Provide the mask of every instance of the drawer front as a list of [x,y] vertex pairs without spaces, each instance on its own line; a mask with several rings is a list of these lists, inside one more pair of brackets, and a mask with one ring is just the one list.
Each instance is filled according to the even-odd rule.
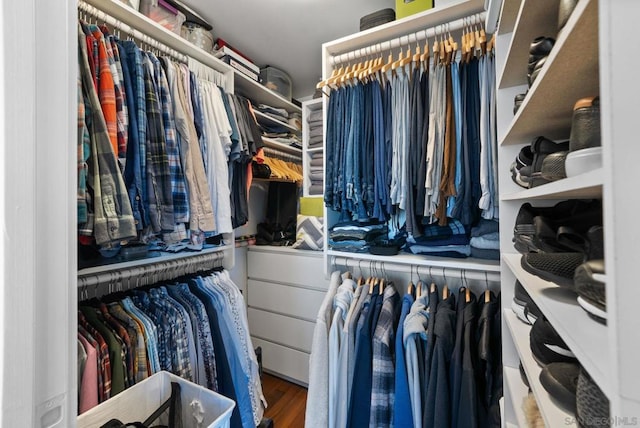
[[307,320],[311,322],[315,322],[318,312],[326,293],[324,292],[279,284],[250,279],[248,282],[248,290],[247,294],[249,307],[262,309]]
[[256,309],[248,308],[248,314],[249,330],[251,335],[285,346],[297,349],[307,353],[311,353],[311,348],[314,328],[315,324],[310,322],[297,319]]
[[322,290],[328,290],[328,280],[324,278],[323,257],[281,253],[253,252],[249,250],[248,257],[248,275],[250,279],[257,279],[282,283],[294,284]]
[[309,378],[309,354],[292,349],[267,341],[258,338],[252,337],[252,342],[255,348],[259,346],[262,348],[262,356],[263,368],[271,372],[285,376],[297,381],[308,386]]

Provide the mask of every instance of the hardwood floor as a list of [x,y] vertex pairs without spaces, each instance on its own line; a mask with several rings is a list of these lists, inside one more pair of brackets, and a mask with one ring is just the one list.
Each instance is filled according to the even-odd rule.
[[263,393],[268,403],[268,407],[265,411],[265,417],[273,419],[274,424],[274,428],[304,428],[305,412],[307,396],[307,389],[277,377],[263,373],[262,383]]

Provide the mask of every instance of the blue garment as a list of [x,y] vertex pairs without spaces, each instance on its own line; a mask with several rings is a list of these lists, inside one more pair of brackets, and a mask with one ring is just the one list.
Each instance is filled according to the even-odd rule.
[[138,125],[138,118],[136,102],[138,101],[136,97],[130,94],[134,94],[134,84],[135,74],[132,75],[129,66],[126,48],[122,42],[118,42],[118,46],[124,78],[125,92],[129,94],[126,98],[127,106],[129,113],[128,139],[125,168],[123,173],[123,177],[128,194],[136,226],[136,230],[140,231],[143,227],[143,219],[144,207],[142,197],[142,173],[140,167],[139,138]]
[[395,397],[393,415],[393,426],[400,427],[413,428],[413,422],[411,410],[411,403],[409,393],[408,379],[403,341],[404,329],[404,322],[414,301],[412,294],[405,294],[402,303],[402,307],[395,338],[395,367],[396,371],[395,376]]
[[160,311],[156,311],[155,305],[151,301],[147,293],[141,290],[134,290],[131,298],[134,304],[152,321],[156,328],[158,343],[158,354],[160,369],[173,372],[173,368],[171,355],[170,338],[166,337],[171,333],[166,330],[171,327],[170,320]]
[[133,301],[128,296],[122,300],[120,302],[127,313],[132,317],[136,319],[143,325],[145,332],[145,340],[147,347],[147,356],[150,368],[149,376],[162,370],[161,369],[158,354],[158,339],[156,326],[147,315],[134,305]]
[[194,123],[204,164],[205,174],[209,166],[207,161],[208,157],[207,138],[205,133],[203,111],[200,100],[200,92],[197,79],[194,73],[190,71],[189,74],[190,91],[192,108],[194,116]]
[[324,173],[326,178],[324,181],[324,202],[327,207],[333,207],[334,189],[333,179],[334,175],[335,137],[335,113],[336,105],[339,95],[339,91],[334,91],[328,99],[325,145],[324,153],[325,157],[325,168]]
[[425,292],[413,303],[407,316],[404,321],[403,342],[405,350],[405,357],[409,394],[411,409],[410,413],[413,420],[413,426],[417,427],[421,427],[424,403],[421,386],[424,378],[424,374],[426,371],[424,366],[427,334],[426,330],[430,314],[426,310],[428,294]]
[[191,292],[201,300],[205,307],[209,320],[215,352],[218,388],[219,393],[231,399],[237,403],[232,413],[230,424],[233,428],[243,427],[232,373],[227,353],[225,342],[218,318],[218,313],[213,302],[213,298],[199,286],[202,282],[201,277],[188,280],[188,285]]
[[[134,198],[138,198],[142,203],[141,211],[143,223],[143,228],[150,224],[148,192],[147,188],[146,143],[147,138],[146,133],[147,128],[146,103],[144,77],[142,63],[142,55],[140,50],[133,41],[126,41],[121,43],[124,48],[125,55],[120,54],[123,59],[126,55],[126,60],[131,78],[131,86],[132,92],[127,97],[127,101],[131,100],[133,103],[133,109],[129,107],[130,117],[136,116],[137,130],[137,135],[133,136],[131,130],[129,134],[129,139],[127,151],[130,149],[135,150],[131,145],[136,145],[138,150],[138,155],[139,175],[134,175],[135,187],[133,192]],[[137,172],[138,166],[134,166],[134,174]],[[128,191],[133,184],[133,183],[127,186]],[[128,194],[132,198],[132,191]],[[130,155],[127,152],[127,161]],[[134,153],[131,158],[136,158]]]
[[[462,100],[460,84],[460,76],[457,62],[453,62],[451,66],[452,92],[453,109],[455,124],[456,150],[455,177],[454,181],[457,195],[461,194],[463,182],[462,143],[462,123],[463,119],[462,112]],[[447,202],[447,217],[454,217],[454,209],[456,198],[458,196],[450,196]]]

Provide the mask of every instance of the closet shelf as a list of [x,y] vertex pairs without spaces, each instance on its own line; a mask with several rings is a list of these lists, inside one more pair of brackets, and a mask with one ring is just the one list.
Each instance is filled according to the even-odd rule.
[[254,182],[273,182],[290,183],[301,184],[301,182],[290,179],[280,178],[257,178],[255,177],[251,180]]
[[290,113],[294,112],[301,113],[301,107],[298,106],[277,93],[269,89],[260,83],[253,80],[249,77],[234,69],[231,70],[234,72],[235,94],[236,93],[250,99],[253,103],[264,104],[274,107],[286,109]]
[[174,33],[120,1],[114,0],[83,0],[84,2],[93,6],[111,16],[121,22],[140,31],[165,45],[199,61],[204,64],[222,73],[229,75],[234,71],[231,67],[204,50],[198,47]]
[[234,249],[235,245],[223,245],[211,248],[206,248],[200,251],[186,251],[178,253],[170,253],[157,251],[155,256],[139,259],[129,261],[79,269],[78,272],[78,277],[82,277],[100,274],[101,273],[110,272],[147,265],[170,261],[178,260],[205,254],[209,254],[218,253]]
[[437,7],[397,20],[323,44],[323,49],[330,55],[340,54],[369,45],[383,42],[400,37],[406,38],[407,34],[419,32],[432,27],[484,11],[484,0],[458,0],[441,7]]
[[[328,256],[333,256],[365,261],[378,261],[384,263],[410,265],[423,267],[444,268],[449,268],[459,270],[490,272],[500,273],[500,264],[496,261],[477,259],[473,258],[461,259],[433,256],[406,254],[400,254],[393,256],[382,256],[365,253],[355,253],[332,250],[327,250]],[[431,272],[436,275],[438,271]],[[421,275],[425,273],[425,271],[421,271]]]
[[258,122],[264,121],[268,123],[280,125],[286,128],[297,135],[300,135],[302,131],[298,128],[294,127],[287,123],[276,119],[270,116],[259,111],[254,109],[254,113],[256,116]]
[[[510,332],[530,385],[536,399],[538,407],[547,427],[577,427],[575,420],[575,416],[571,413],[565,411],[556,404],[540,383],[539,378],[541,369],[534,359],[530,349],[529,340],[530,326],[519,320],[512,310],[505,308],[503,311],[503,316]],[[518,402],[513,402],[514,407],[518,406]]]
[[[581,0],[577,5],[557,40],[542,69],[506,132],[500,144],[504,145],[529,143],[533,137],[542,135],[553,140],[560,140],[569,138],[573,107],[578,98],[599,95],[598,44],[598,0]],[[566,76],[577,76],[570,79]]]
[[302,150],[298,148],[279,142],[267,137],[262,136],[262,139],[265,146],[268,147],[284,151],[285,152],[295,154],[301,154]]
[[527,423],[526,416],[522,405],[524,400],[528,395],[528,389],[521,378],[519,368],[516,368],[504,366],[504,379],[507,385],[511,400],[510,401],[513,406],[513,408],[517,421],[519,427],[526,427]]
[[607,326],[601,324],[590,318],[577,302],[575,293],[570,290],[558,286],[551,282],[545,281],[525,271],[521,266],[521,254],[503,254],[503,259],[556,330],[578,359],[583,366],[607,396],[611,396],[612,392],[610,362],[610,350],[608,344],[608,331]]
[[[514,25],[512,39],[506,55],[506,61],[499,82],[499,89],[527,84],[527,68],[530,44],[536,37],[543,36],[556,38],[557,30],[559,0],[522,0]],[[506,2],[505,7],[508,12],[512,12],[513,5],[506,5],[514,2]]]
[[501,196],[501,200],[506,201],[511,201],[535,199],[560,199],[601,198],[604,178],[603,167],[598,169],[576,176],[560,180],[530,189],[523,190]]
[[509,1],[502,2],[502,8],[498,30],[498,34],[504,34],[509,33],[513,31],[516,24],[521,6],[522,0],[513,0]]

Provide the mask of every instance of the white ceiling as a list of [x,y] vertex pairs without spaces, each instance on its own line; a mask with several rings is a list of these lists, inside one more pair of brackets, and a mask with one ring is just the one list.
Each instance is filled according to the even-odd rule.
[[223,39],[249,57],[259,66],[270,65],[287,72],[293,82],[293,98],[301,98],[312,95],[321,76],[321,44],[359,31],[360,17],[385,8],[394,8],[396,0],[233,0],[222,1],[200,0],[182,0],[212,24],[214,37]]

